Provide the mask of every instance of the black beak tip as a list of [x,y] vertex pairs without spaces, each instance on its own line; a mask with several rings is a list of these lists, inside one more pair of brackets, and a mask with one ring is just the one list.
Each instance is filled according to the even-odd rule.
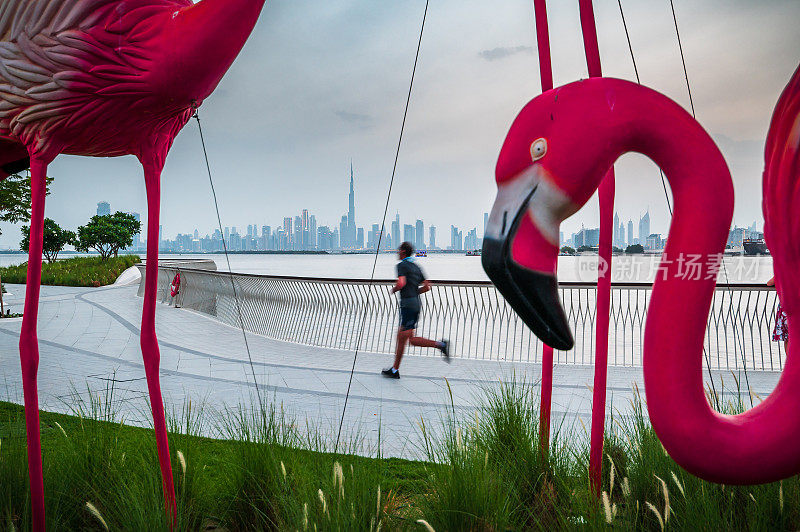
[[510,258],[505,242],[494,239],[485,239],[482,254],[483,267],[489,277],[506,300],[536,336],[548,345],[558,350],[570,350],[575,344],[562,306],[558,294],[558,284],[554,275],[529,270],[520,266]]
[[574,346],[574,341],[570,332],[568,328],[561,332],[566,332],[567,336],[566,337],[554,334],[555,333],[550,334],[548,339],[543,339],[544,342],[551,347],[556,350],[566,351],[572,349]]

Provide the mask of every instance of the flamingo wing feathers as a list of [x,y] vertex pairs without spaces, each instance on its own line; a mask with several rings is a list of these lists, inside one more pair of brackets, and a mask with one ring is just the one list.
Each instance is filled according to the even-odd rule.
[[800,306],[800,278],[797,274],[800,269],[800,216],[797,211],[800,204],[800,68],[799,66],[777,103],[770,126],[765,147],[765,168],[763,178],[763,211],[765,219],[765,239],[772,255],[778,294],[784,311],[789,315],[797,313]]
[[0,4],[0,137],[14,138],[27,145],[46,144],[48,137],[45,133],[65,123],[77,114],[88,113],[103,99],[97,96],[117,94],[121,86],[126,94],[143,94],[147,91],[141,74],[147,67],[147,25],[136,25],[162,10],[179,9],[193,4],[189,0],[7,0]]

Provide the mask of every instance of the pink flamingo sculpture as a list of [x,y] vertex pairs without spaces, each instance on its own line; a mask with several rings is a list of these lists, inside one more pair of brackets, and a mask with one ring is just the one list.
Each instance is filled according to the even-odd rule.
[[[674,196],[674,214],[658,277],[653,286],[644,339],[644,375],[648,409],[652,424],[668,453],[686,470],[707,480],[729,484],[753,484],[778,480],[800,472],[800,417],[796,416],[800,397],[800,342],[791,343],[782,377],[772,394],[760,404],[740,415],[723,415],[712,410],[703,392],[702,351],[707,319],[715,288],[717,268],[725,245],[733,211],[733,186],[723,155],[703,128],[677,104],[657,92],[631,82],[607,78],[592,78],[548,91],[528,103],[514,121],[502,147],[496,167],[497,198],[489,220],[483,252],[484,268],[518,314],[541,339],[559,349],[570,348],[573,342],[556,289],[555,267],[560,223],[587,202],[613,163],[625,152],[639,152],[651,158],[665,172]],[[773,252],[777,290],[788,316],[789,328],[796,330],[800,282],[795,275],[800,265],[800,223],[796,213],[800,193],[800,68],[778,102],[767,141],[763,202],[768,243]],[[681,271],[682,258],[697,257],[702,266],[699,276]]]
[[38,348],[36,324],[41,275],[42,235],[47,165],[59,154],[109,157],[133,154],[143,164],[148,207],[147,262],[141,333],[141,345],[154,422],[167,513],[175,517],[175,498],[159,376],[160,355],[154,326],[156,295],[161,170],[174,138],[190,118],[195,108],[210,95],[238,54],[258,19],[265,0],[205,0],[195,5],[189,0],[5,0],[0,6],[0,177],[31,167],[32,211],[25,306],[20,343],[34,530],[44,530],[44,505],[37,390]]

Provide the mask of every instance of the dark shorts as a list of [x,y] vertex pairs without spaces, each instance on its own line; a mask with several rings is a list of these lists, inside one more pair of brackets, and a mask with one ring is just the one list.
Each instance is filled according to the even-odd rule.
[[412,330],[416,329],[420,313],[421,307],[420,302],[409,302],[401,301],[400,308],[400,330]]

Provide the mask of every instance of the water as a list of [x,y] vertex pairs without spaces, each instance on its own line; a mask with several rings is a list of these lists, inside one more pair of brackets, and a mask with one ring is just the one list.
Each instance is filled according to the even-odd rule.
[[[374,254],[287,255],[231,254],[230,259],[233,272],[272,275],[336,278],[371,278]],[[480,257],[471,257],[460,254],[443,254],[434,253],[416,259],[429,278],[436,280],[488,281],[482,268]],[[736,283],[764,283],[773,276],[771,257],[728,256],[724,258],[718,281]],[[659,256],[654,255],[615,256],[612,262],[612,279],[616,282],[652,282],[658,274]],[[585,255],[576,257],[560,256],[558,262],[560,281],[596,282],[597,255]],[[394,268],[397,260],[394,254],[382,253],[378,257],[375,273],[375,279],[389,279],[395,275]],[[190,258],[211,259],[215,261],[219,270],[227,271],[225,256],[221,254],[200,254],[170,255],[164,254],[163,258]],[[3,259],[0,255],[0,265]]]
[[[353,278],[370,279],[374,255],[364,254],[294,255],[230,254],[229,258],[234,272],[255,274],[334,278]],[[480,257],[471,257],[460,254],[447,254],[433,253],[428,256],[415,258],[430,279],[440,280],[484,281],[488,279],[482,268]],[[737,283],[764,283],[773,276],[771,257],[728,256],[724,258],[725,269],[720,272],[718,282],[726,282]],[[615,256],[612,262],[612,280],[616,282],[652,282],[658,274],[659,255],[622,255]],[[583,255],[574,257],[562,256],[558,259],[559,277],[560,281],[596,282],[597,255]],[[381,253],[378,257],[375,273],[375,279],[389,279],[395,275],[396,254]],[[224,254],[162,254],[161,258],[193,258],[214,260],[219,270],[228,271]],[[0,267],[21,264],[27,260],[27,254],[0,253]],[[62,257],[84,256],[69,254]]]

